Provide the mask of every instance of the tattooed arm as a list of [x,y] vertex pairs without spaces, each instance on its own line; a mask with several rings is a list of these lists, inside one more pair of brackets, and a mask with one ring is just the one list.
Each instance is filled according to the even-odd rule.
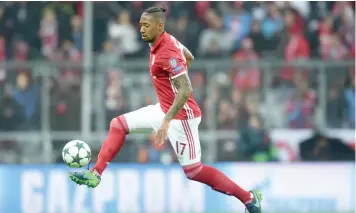
[[178,90],[178,92],[171,107],[167,113],[165,117],[166,118],[164,119],[169,121],[173,119],[183,107],[186,103],[193,91],[189,78],[188,74],[186,73],[184,74],[179,76],[173,79],[173,83]]

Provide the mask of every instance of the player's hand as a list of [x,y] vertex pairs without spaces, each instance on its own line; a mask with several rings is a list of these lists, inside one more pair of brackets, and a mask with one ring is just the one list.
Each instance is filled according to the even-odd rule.
[[168,130],[170,126],[170,121],[169,121],[165,119],[162,122],[162,123],[156,134],[156,138],[155,142],[156,144],[161,145],[164,143],[167,138],[168,134]]

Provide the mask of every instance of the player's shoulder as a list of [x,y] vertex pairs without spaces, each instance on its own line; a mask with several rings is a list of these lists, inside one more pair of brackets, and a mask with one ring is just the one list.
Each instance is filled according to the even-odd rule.
[[177,44],[178,40],[175,39],[175,37],[167,33],[166,32],[164,41],[161,47],[156,51],[155,56],[155,62],[159,65],[163,65],[164,67],[168,66],[172,66],[173,67],[177,64],[178,64],[185,60],[182,57],[181,50],[179,49],[179,45]]
[[162,53],[162,55],[177,54],[177,52],[180,52],[179,44],[180,44],[178,40],[173,36],[167,33],[165,36],[164,43],[159,50],[160,53]]
[[172,35],[168,33],[165,33],[164,38],[165,43],[168,44],[173,44],[173,42],[176,38]]

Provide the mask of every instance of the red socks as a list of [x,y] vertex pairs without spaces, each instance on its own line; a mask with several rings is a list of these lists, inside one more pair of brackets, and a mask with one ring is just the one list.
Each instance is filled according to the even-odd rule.
[[204,165],[199,162],[199,163],[192,165],[183,167],[185,173],[189,179],[203,183],[208,185],[214,190],[220,192],[224,194],[231,195],[239,199],[242,203],[246,204],[251,202],[253,198],[250,192],[246,191],[240,187],[232,181],[226,176],[218,170],[212,167]]
[[110,129],[107,138],[101,148],[96,165],[92,168],[101,175],[107,166],[109,162],[111,162],[115,156],[120,150],[122,146],[124,143],[126,136],[128,133],[128,126],[124,117],[125,116],[120,116],[118,117],[113,119],[110,124]]

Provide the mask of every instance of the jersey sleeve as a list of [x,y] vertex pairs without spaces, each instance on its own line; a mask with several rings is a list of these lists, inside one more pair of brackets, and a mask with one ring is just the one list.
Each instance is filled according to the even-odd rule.
[[184,56],[179,52],[178,52],[174,54],[168,54],[165,56],[160,58],[160,63],[163,70],[168,72],[170,77],[173,79],[177,77],[182,75],[187,72],[186,62]]

